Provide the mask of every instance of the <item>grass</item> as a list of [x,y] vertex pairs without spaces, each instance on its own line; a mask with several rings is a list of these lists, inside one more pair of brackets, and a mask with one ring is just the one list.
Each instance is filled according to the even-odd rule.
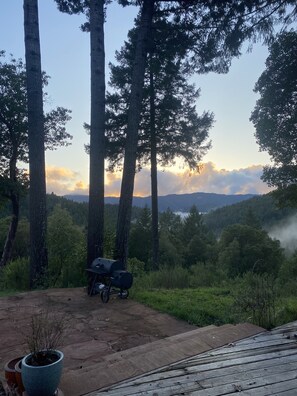
[[188,289],[169,289],[147,290],[135,289],[132,294],[132,297],[139,302],[143,303],[161,312],[166,313],[192,324],[199,326],[206,326],[212,324],[219,325],[236,322],[236,318],[233,307],[233,298],[230,293],[230,290],[226,288],[218,288],[210,288]]
[[5,297],[14,295],[18,293],[20,293],[20,291],[14,290],[7,290],[3,289],[5,290],[0,290],[0,297]]
[[[221,325],[229,323],[236,323],[244,321],[251,321],[251,317],[245,313],[238,313],[234,303],[234,298],[232,294],[231,288],[209,287],[204,287],[192,289],[141,289],[136,287],[131,289],[131,298],[161,312],[169,314],[177,318],[201,327],[213,324],[216,325]],[[277,299],[276,309],[275,326],[279,326],[283,324],[297,320],[297,297],[285,297]]]

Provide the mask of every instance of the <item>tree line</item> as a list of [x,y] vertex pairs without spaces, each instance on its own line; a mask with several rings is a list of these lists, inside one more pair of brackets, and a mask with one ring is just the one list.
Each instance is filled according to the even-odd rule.
[[[218,240],[204,221],[205,217],[193,206],[185,220],[173,213],[170,209],[159,214],[160,255],[158,269],[154,265],[151,238],[152,225],[151,218],[152,214],[150,208],[138,209],[134,212],[128,249],[129,253],[129,268],[134,272],[149,273],[156,270],[171,271],[175,268],[183,267],[185,271],[194,271],[203,286],[208,286],[220,283],[222,279],[232,279],[242,276],[248,272],[259,274],[269,274],[276,277],[285,261],[284,253],[279,242],[270,238],[252,212],[247,212],[244,221],[240,224],[236,223],[228,226],[223,229]],[[48,286],[57,287],[79,286],[85,283],[85,267],[87,240],[87,206],[69,201],[70,205],[62,199],[51,195],[48,199],[48,206],[51,210],[47,218],[48,226],[47,236],[49,267],[42,282]],[[23,217],[20,221],[12,255],[12,260],[4,274],[9,274],[12,278],[10,287],[18,287],[13,281],[18,282],[18,278],[25,278],[19,282],[21,286],[27,289],[29,245],[29,225],[28,218]],[[105,208],[105,214],[111,221],[104,231],[104,247],[107,257],[112,258],[114,254],[114,246],[118,206],[110,205]],[[10,218],[4,217],[0,219],[0,237],[1,245],[5,237],[5,229]],[[83,216],[76,215],[80,206]]]

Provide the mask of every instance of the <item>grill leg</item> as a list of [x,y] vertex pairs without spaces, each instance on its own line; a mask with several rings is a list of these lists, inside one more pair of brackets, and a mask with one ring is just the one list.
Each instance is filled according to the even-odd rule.
[[91,296],[93,295],[93,293],[97,279],[97,274],[93,274],[92,278],[88,283],[88,295]]

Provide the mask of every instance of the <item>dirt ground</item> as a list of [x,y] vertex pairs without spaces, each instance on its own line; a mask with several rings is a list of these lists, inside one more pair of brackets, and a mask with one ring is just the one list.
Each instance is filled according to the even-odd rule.
[[59,348],[65,354],[64,371],[83,368],[85,361],[89,364],[99,362],[102,357],[116,352],[158,340],[173,335],[193,330],[195,327],[166,315],[155,311],[130,299],[122,300],[113,295],[107,304],[103,304],[99,296],[89,297],[83,288],[73,288],[71,289],[55,289],[21,293],[14,296],[0,298],[0,349],[1,377],[3,373],[3,365],[9,360],[27,353],[24,336],[30,329],[29,325],[32,315],[47,309],[52,312],[58,312],[67,318],[68,325],[63,343]]

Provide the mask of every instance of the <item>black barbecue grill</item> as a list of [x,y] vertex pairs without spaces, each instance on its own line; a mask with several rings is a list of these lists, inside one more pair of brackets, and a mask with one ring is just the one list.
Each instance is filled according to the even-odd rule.
[[120,260],[113,260],[102,258],[96,258],[92,263],[90,268],[86,270],[89,274],[91,278],[89,282],[88,293],[89,296],[100,294],[101,300],[106,304],[109,300],[110,294],[117,293],[121,299],[126,299],[129,294],[128,289],[130,289],[132,285],[133,281],[133,277],[131,273],[125,270],[123,264]]

